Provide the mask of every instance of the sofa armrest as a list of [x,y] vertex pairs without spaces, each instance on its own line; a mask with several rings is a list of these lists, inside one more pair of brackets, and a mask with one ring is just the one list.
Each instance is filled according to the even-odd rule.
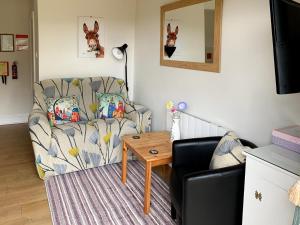
[[126,117],[136,123],[137,127],[136,127],[138,132],[141,133],[150,132],[151,130],[151,125],[152,113],[149,109],[142,105],[131,102],[131,103],[125,105],[125,113]]
[[37,131],[38,133],[42,133],[41,132],[50,138],[51,138],[51,127],[48,120],[47,113],[40,109],[34,109],[29,116],[28,120],[28,124],[30,131]]
[[33,86],[34,92],[34,98],[33,107],[33,111],[38,110],[47,111],[47,107],[46,105],[44,91],[45,91],[44,88],[41,83],[39,83],[35,82]]
[[[183,199],[182,216],[183,224],[241,224],[242,222],[243,194],[244,190],[245,164],[214,170],[210,170],[188,174],[183,178]],[[201,223],[198,222],[200,218]]]
[[40,165],[43,164],[47,164],[49,158],[48,156],[48,152],[50,147],[51,137],[51,128],[49,123],[48,120],[46,112],[40,109],[34,109],[30,115],[29,116],[28,121],[29,131],[31,139],[35,157],[36,161],[36,164],[40,178],[44,178],[45,174]]
[[204,169],[208,169],[212,156],[217,145],[221,138],[222,137],[208,137],[204,138],[195,138],[191,139],[177,140],[173,142],[172,150],[172,154],[173,158],[172,167],[176,168],[177,167],[200,167]]

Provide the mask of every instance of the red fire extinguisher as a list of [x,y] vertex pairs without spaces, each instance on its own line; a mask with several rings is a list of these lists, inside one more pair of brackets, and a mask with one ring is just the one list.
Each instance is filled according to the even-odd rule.
[[17,79],[18,78],[17,63],[15,62],[13,62],[12,67],[12,79]]

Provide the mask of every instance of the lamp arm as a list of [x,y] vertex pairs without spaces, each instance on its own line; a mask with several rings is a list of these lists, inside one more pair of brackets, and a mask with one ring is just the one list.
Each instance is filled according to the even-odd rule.
[[127,71],[127,53],[126,49],[124,50],[125,54],[125,82],[127,93],[128,91],[128,86]]

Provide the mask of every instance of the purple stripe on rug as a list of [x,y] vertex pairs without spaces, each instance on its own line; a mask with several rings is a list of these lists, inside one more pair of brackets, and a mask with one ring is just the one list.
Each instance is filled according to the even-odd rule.
[[121,181],[121,164],[114,164],[86,170],[50,177],[45,182],[46,188],[53,225],[133,225],[169,225],[175,225],[175,222],[171,219],[170,212],[170,206],[169,189],[166,183],[156,174],[152,172],[151,193],[151,207],[149,215],[145,215],[143,211],[144,197],[144,180],[145,168],[139,161],[129,161],[127,167],[127,182],[124,186]]

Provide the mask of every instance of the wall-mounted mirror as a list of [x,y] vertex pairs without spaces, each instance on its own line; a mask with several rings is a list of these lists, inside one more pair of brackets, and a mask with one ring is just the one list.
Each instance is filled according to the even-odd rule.
[[223,0],[182,0],[180,1],[168,4],[161,7],[161,29],[160,64],[164,66],[176,67],[197,70],[216,72],[220,72],[220,60],[221,38],[221,30],[222,8]]

